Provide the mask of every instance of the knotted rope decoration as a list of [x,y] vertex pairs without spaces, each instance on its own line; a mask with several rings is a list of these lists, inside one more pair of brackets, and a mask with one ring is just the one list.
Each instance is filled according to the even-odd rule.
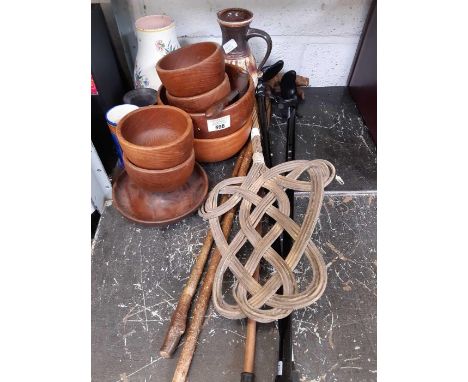
[[[325,188],[335,177],[335,168],[330,162],[323,160],[297,160],[283,163],[270,169],[265,166],[262,152],[256,111],[254,111],[251,137],[254,153],[252,166],[246,177],[236,177],[223,180],[214,187],[200,211],[202,217],[209,220],[210,227],[217,246],[222,256],[216,272],[212,293],[212,300],[217,311],[222,315],[231,319],[238,319],[248,317],[258,322],[266,323],[286,317],[294,310],[308,306],[321,297],[327,282],[326,266],[320,252],[311,239],[321,208]],[[309,202],[301,227],[289,217],[290,207],[286,189],[309,192]],[[220,217],[239,203],[239,229],[229,244],[221,230]],[[312,269],[313,277],[309,284],[303,291],[299,291],[293,271],[301,259],[305,255]],[[284,260],[271,246],[284,230],[295,240],[292,248]],[[232,291],[236,304],[229,304],[223,299],[222,284],[224,273],[229,268],[236,279]],[[267,281],[262,286],[252,275],[263,257],[274,269]],[[276,222],[264,236],[259,235],[255,228],[265,214],[271,216]],[[248,240],[253,248],[244,266],[239,260],[236,255]],[[219,196],[225,194],[232,195],[225,203],[218,205]],[[308,181],[297,180],[305,171],[310,176]],[[283,294],[276,293],[282,285]],[[266,191],[261,198],[257,193]],[[277,207],[272,204],[277,203]]]

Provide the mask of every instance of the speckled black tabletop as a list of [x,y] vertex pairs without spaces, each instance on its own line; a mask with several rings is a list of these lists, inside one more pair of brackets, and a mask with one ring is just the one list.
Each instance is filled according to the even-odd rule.
[[[376,381],[376,290],[377,286],[376,223],[377,196],[376,191],[376,149],[345,87],[305,88],[305,101],[298,110],[301,117],[297,122],[296,159],[327,159],[336,165],[337,179],[328,186],[318,224],[312,238],[323,254],[328,270],[328,284],[325,293],[314,305],[294,312],[294,350],[296,362],[302,381]],[[203,241],[208,225],[196,214],[165,228],[141,226],[124,218],[109,203],[102,216],[92,247],[92,381],[171,381],[178,353],[170,360],[160,358],[159,349],[173,310]],[[214,381],[239,381],[242,367],[245,330],[245,320],[230,320],[219,316],[210,305],[188,377],[191,382]],[[273,381],[276,368],[278,333],[275,323],[257,325],[256,377],[258,382]],[[273,163],[282,161],[285,123],[277,116],[272,116]],[[235,158],[216,164],[204,165],[210,180],[210,187],[230,174]],[[307,203],[306,195],[296,194],[295,201],[296,219],[301,219]],[[300,286],[308,278],[310,269],[301,261],[295,271]]]

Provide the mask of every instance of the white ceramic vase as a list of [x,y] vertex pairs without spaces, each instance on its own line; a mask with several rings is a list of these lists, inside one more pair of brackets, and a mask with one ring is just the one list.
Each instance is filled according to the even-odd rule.
[[135,88],[151,88],[157,90],[161,84],[161,82],[155,68],[158,60],[170,52],[180,47],[176,33],[174,21],[168,15],[151,15],[140,18],[135,22],[135,26],[138,43],[138,49],[135,61],[134,74],[134,82]]

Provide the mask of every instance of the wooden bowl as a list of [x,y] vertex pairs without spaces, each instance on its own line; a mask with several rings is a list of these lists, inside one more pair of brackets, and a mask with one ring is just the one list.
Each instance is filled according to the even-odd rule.
[[[227,106],[215,119],[228,116],[230,121],[230,127],[219,130],[209,131],[207,119],[204,113],[189,113],[194,126],[194,134],[196,139],[207,139],[218,138],[229,135],[240,129],[251,116],[255,102],[255,98],[254,94],[255,90],[253,81],[249,76],[249,85],[247,91],[235,102]],[[232,85],[235,81],[235,77],[245,70],[230,64],[226,64],[226,72],[229,77],[232,89]],[[167,92],[164,86],[161,86],[158,91],[158,105],[168,105]]]
[[128,114],[119,121],[117,128],[117,136],[125,156],[136,166],[147,169],[165,169],[177,166],[185,161],[190,157],[193,147],[193,126],[190,116],[182,110],[172,106],[161,106],[149,106],[140,108]]
[[229,158],[236,154],[244,145],[249,138],[252,125],[251,118],[238,130],[230,135],[218,138],[210,139],[194,139],[195,159],[200,162],[218,162]]
[[206,174],[202,167],[196,163],[194,170],[186,183],[174,191],[165,193],[147,191],[136,184],[131,180],[126,171],[123,171],[117,178],[114,183],[112,192],[113,200],[113,205],[122,215],[131,220],[141,224],[163,226],[177,221],[195,212],[204,200],[208,191],[208,179]]
[[231,90],[230,86],[229,77],[225,73],[223,82],[219,85],[213,89],[205,93],[190,97],[177,97],[173,95],[166,91],[166,96],[169,104],[180,108],[189,113],[198,113],[205,112],[209,107],[229,94]]
[[202,42],[183,47],[173,51],[159,60],[156,65],[156,70],[163,84],[172,95],[178,97],[189,97],[208,92],[218,86],[223,82],[225,70],[224,55],[222,48],[219,44],[212,42]]
[[154,192],[167,192],[174,191],[185,183],[190,176],[192,174],[195,162],[195,155],[193,149],[192,153],[188,159],[182,163],[174,167],[160,170],[150,170],[139,167],[130,162],[125,155],[123,157],[124,165],[129,177],[137,184],[146,190]]

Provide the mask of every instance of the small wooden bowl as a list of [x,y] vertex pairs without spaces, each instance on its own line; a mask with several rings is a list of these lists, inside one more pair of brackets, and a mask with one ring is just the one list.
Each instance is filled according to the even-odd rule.
[[222,83],[224,78],[225,71],[224,54],[220,45],[213,42],[202,42],[183,47],[173,51],[162,58],[157,63],[156,70],[163,84],[172,95],[178,97],[189,97],[208,92]]
[[193,149],[190,157],[182,163],[174,167],[160,170],[150,170],[139,167],[130,162],[125,155],[123,157],[124,165],[129,177],[138,185],[146,190],[154,192],[171,192],[182,186],[192,174],[195,162],[195,154]]
[[226,73],[223,82],[219,85],[213,89],[205,93],[190,97],[177,97],[173,95],[166,91],[166,96],[169,104],[180,108],[189,113],[203,113],[212,105],[225,97],[229,94],[231,90],[230,85],[229,78]]
[[161,106],[149,106],[140,108],[128,114],[119,121],[117,128],[117,136],[122,149],[128,160],[137,166],[146,169],[165,169],[174,167],[184,162],[190,157],[193,147],[193,126],[190,116],[182,110],[172,106]]
[[251,118],[238,130],[230,135],[219,138],[209,139],[194,139],[195,159],[200,162],[218,162],[229,158],[236,154],[244,145],[247,141],[249,137],[252,124]]
[[[209,131],[208,126],[207,119],[204,113],[189,113],[194,126],[194,136],[198,139],[209,139],[218,138],[229,135],[240,129],[250,118],[255,102],[255,97],[254,95],[255,89],[253,81],[249,76],[249,83],[247,91],[235,102],[227,106],[215,119],[223,117],[229,116],[230,120],[230,127],[221,130]],[[230,64],[226,64],[226,72],[229,77],[232,89],[235,82],[235,77],[246,71],[238,67]],[[167,92],[163,85],[158,89],[157,101],[159,105],[168,105]]]

